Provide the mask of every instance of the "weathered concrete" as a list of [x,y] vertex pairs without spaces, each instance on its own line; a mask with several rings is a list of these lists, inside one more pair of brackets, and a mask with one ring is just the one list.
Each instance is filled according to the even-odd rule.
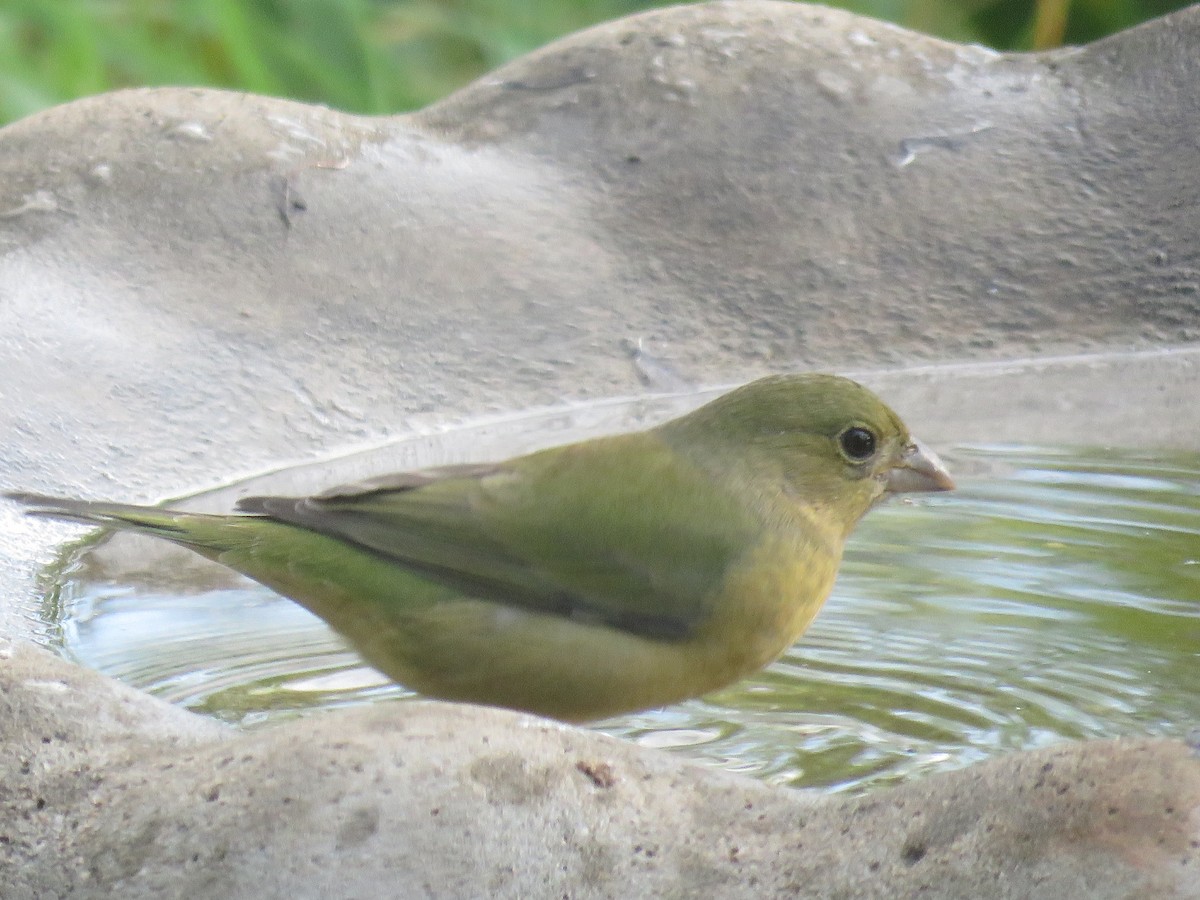
[[[272,99],[198,90],[129,91],[55,108],[0,131],[0,484],[149,500],[486,413],[740,379],[801,366],[878,371],[872,378],[928,440],[1101,440],[1133,446],[1197,446],[1196,371],[1200,341],[1200,107],[1200,7],[1077,51],[1020,57],[946,44],[835,11],[786,3],[748,2],[673,9],[614,23],[556,42],[417,115],[370,120]],[[505,714],[433,705],[325,716],[247,737],[229,734],[35,650],[38,571],[67,531],[0,506],[0,766],[0,896],[246,896],[448,894],[623,895],[632,879],[652,893],[841,896],[1198,896],[1199,763],[1178,743],[1082,745],[1009,759],[852,802],[785,795],[584,734]],[[618,780],[594,779],[574,765],[610,763]]]
[[[596,735],[503,711],[439,704],[384,705],[344,715],[322,716],[230,740],[213,740],[188,722],[163,730],[136,694],[24,647],[0,673],[0,705],[11,736],[0,742],[0,785],[7,818],[0,830],[0,894],[6,898],[77,897],[609,897],[650,896],[932,898],[1129,897],[1200,896],[1195,810],[1200,809],[1200,763],[1190,748],[1174,742],[1129,741],[1064,747],[1017,756],[865,797],[822,799],[728,776]],[[65,712],[49,717],[42,699],[52,694]]]

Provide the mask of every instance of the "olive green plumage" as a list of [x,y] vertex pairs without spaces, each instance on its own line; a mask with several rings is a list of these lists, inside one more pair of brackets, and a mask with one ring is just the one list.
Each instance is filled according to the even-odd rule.
[[758,380],[657,428],[562,446],[495,464],[453,466],[373,479],[306,498],[258,497],[241,501],[238,515],[216,515],[12,494],[40,514],[99,523],[168,539],[247,575],[307,607],[347,638],[371,664],[399,682],[430,696],[519,708],[567,720],[585,720],[679,701],[721,687],[766,665],[784,651],[810,623],[832,587],[845,540],[860,517],[887,492],[947,489],[953,485],[934,455],[913,441],[901,420],[874,395],[850,380],[824,375],[793,375]]

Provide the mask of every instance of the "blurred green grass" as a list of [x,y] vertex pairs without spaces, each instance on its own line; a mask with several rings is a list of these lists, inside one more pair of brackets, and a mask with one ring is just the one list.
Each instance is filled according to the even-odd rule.
[[[505,62],[572,31],[638,11],[668,4],[631,0],[219,0],[5,0],[0,6],[0,124],[47,106],[106,90],[143,85],[207,85],[293,98],[362,113],[390,113],[421,107]],[[1184,0],[849,0],[835,5],[949,39],[1020,50],[1086,42],[1185,5]]]

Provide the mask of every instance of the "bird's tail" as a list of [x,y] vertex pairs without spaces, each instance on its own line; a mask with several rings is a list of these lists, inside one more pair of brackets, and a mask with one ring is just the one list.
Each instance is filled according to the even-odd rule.
[[89,501],[23,492],[6,492],[0,496],[26,506],[26,514],[68,520],[132,531],[161,538],[204,552],[224,549],[225,541],[219,538],[221,528],[196,527],[208,519],[215,526],[225,518],[162,508],[98,501]]

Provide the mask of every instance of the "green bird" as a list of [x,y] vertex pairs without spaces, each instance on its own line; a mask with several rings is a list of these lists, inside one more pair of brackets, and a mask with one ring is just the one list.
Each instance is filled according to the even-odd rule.
[[167,539],[244,574],[301,604],[341,633],[369,663],[394,680],[427,696],[520,709],[568,721],[583,721],[674,703],[724,686],[776,660],[809,625],[832,588],[846,539],[859,518],[889,493],[952,490],[953,482],[940,462],[877,396],[853,381],[826,374],[765,377],[648,431],[598,438],[490,464],[457,465],[379,477],[302,498],[265,496],[242,499],[236,514],[219,515],[11,493],[35,514],[101,524]]

